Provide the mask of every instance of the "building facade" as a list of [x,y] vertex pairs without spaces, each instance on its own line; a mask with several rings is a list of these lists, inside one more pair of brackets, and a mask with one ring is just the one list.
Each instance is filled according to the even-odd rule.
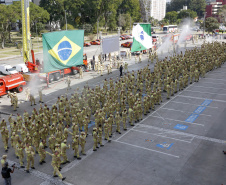
[[226,0],[217,0],[214,2],[209,2],[207,6],[206,7],[206,18],[211,17],[213,17],[218,18],[218,15],[217,14],[219,9],[224,5],[226,5]]
[[[19,0],[0,0],[0,4],[10,5],[11,4],[15,1],[21,1]],[[40,1],[41,0],[30,0],[30,2],[32,2],[38,5],[39,5]]]
[[152,17],[158,20],[162,20],[165,16],[166,12],[166,0],[140,0],[141,9],[141,13],[142,15],[143,21],[147,22],[150,17]]

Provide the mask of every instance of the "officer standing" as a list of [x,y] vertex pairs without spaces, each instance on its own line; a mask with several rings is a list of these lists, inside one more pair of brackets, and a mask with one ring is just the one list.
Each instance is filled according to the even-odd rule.
[[15,93],[14,91],[13,100],[14,111],[16,111],[16,108],[20,108],[18,106],[18,99],[16,91]]
[[38,92],[39,94],[39,101],[40,103],[44,103],[43,100],[42,88],[40,87]]
[[68,76],[66,81],[67,85],[68,85],[67,90],[71,89],[70,85],[71,83],[70,77]]
[[63,161],[61,163],[63,164],[70,163],[70,162],[67,157],[66,150],[70,148],[70,145],[67,145],[67,141],[66,138],[63,142],[62,144],[61,142],[61,156],[63,157]]
[[81,152],[83,155],[86,155],[85,150],[85,146],[86,140],[85,141],[86,137],[86,136],[85,132],[81,132],[80,139],[80,144],[82,149]]
[[32,94],[30,94],[30,98],[31,106],[34,105],[36,105],[34,95]]
[[122,76],[123,68],[122,64],[119,69],[120,73],[120,78]]

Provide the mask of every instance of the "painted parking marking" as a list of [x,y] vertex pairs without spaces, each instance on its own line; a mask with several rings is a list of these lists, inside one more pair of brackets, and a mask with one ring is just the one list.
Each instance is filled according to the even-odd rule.
[[213,87],[199,86],[193,86],[196,88],[197,87],[198,88],[202,88],[215,89],[219,89],[226,90],[226,88],[223,88]]
[[[170,139],[179,141],[188,143],[192,143],[191,142],[186,140],[180,139],[175,138],[170,136],[166,136],[167,133],[168,135],[168,132],[162,133],[157,133],[159,134],[155,133],[152,133],[145,131],[138,130],[138,128],[134,128],[136,129],[132,128],[131,131],[134,131],[147,134],[153,135],[165,138],[169,138]],[[154,141],[153,139],[152,141]],[[163,135],[164,134],[166,135]]]
[[219,95],[226,96],[226,94],[220,94],[208,92],[197,91],[187,90],[183,90],[189,92],[201,93],[212,94],[217,95],[215,94]]
[[[184,104],[187,105],[185,104],[190,105],[195,105],[199,106],[200,105],[189,103],[176,101],[172,101],[172,103]],[[218,109],[218,107],[207,106],[209,107],[207,108],[211,108]],[[204,104],[203,106],[205,106]]]
[[184,121],[187,122],[192,123],[200,116],[197,114],[192,114]]
[[[183,111],[174,109],[164,108],[160,108],[163,109],[174,111],[186,113],[194,113],[196,112]],[[202,112],[198,113],[196,113],[204,116],[210,116],[211,118],[212,115],[203,114],[199,114]]]
[[178,124],[173,128],[176,129],[181,130],[185,130],[189,127],[186,125]]
[[136,145],[131,144],[129,143],[123,142],[116,140],[112,140],[115,142],[123,144],[137,148],[138,148],[150,151],[163,154],[166,155],[177,158],[181,158],[178,156],[167,153],[162,152],[157,150],[154,150],[149,148],[143,147]]
[[[196,123],[188,122],[180,120],[173,119],[167,118],[163,118],[166,120],[168,120],[178,122],[182,122],[189,123],[194,125],[205,126],[202,124]],[[162,117],[156,116],[150,116],[152,117],[161,118],[162,120]]]
[[[205,100],[207,98],[199,97],[187,96],[183,95],[179,95],[177,96],[188,98],[197,99],[201,99]],[[214,101],[225,103],[226,103],[226,101],[225,100],[215,99],[211,99]]]
[[210,104],[213,100],[206,99],[201,105],[202,106],[209,106]]
[[158,144],[155,146],[162,148],[166,148],[168,150],[172,147],[174,143],[168,144],[166,143],[168,142],[163,142],[162,144]]
[[199,106],[193,113],[197,114],[201,114],[206,108],[205,106]]

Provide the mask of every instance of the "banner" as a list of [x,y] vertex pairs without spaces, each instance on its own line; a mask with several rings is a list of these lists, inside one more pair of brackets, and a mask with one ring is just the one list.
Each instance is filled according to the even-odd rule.
[[131,52],[146,50],[147,49],[152,48],[153,45],[152,44],[151,27],[151,25],[149,24],[137,24],[137,25],[133,27],[132,34],[133,38],[133,42],[131,50]]
[[42,35],[43,45],[43,56],[44,72],[49,72],[74,66],[81,65],[83,64],[83,56],[84,34],[84,30],[73,30],[69,31],[63,31],[46,33]]
[[102,43],[102,54],[106,54],[117,51],[118,53],[119,49],[119,36],[112,36],[114,37],[103,38]]

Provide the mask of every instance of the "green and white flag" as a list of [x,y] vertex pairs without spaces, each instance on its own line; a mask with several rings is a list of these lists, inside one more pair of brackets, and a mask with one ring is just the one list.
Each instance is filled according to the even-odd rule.
[[84,34],[84,30],[72,30],[68,31],[63,31],[46,33],[42,35],[43,41],[43,50],[44,68],[44,72],[48,72],[67,68],[74,66],[81,65],[83,64],[83,54]]
[[153,45],[152,44],[151,27],[151,25],[149,24],[137,24],[137,25],[133,27],[132,34],[133,38],[133,42],[131,50],[131,52],[146,50],[147,49],[152,48]]

